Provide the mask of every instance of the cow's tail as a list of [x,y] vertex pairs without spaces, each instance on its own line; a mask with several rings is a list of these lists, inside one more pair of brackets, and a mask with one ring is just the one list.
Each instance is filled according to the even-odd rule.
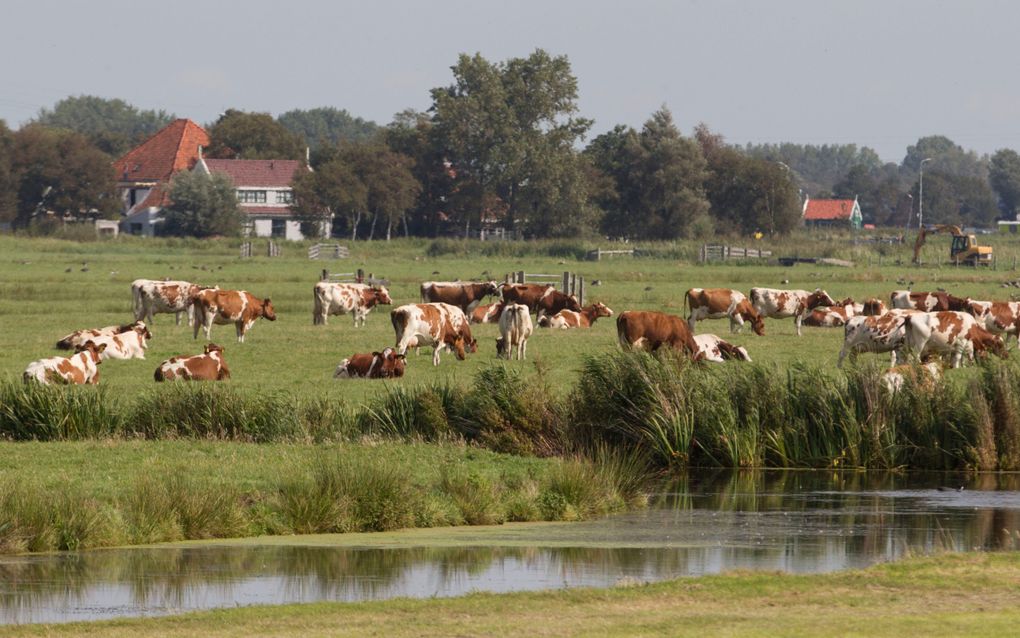
[[631,349],[631,345],[628,340],[626,335],[627,329],[627,319],[628,315],[627,311],[623,311],[618,317],[616,322],[617,326],[617,334],[619,343],[624,350],[628,350]]
[[689,317],[688,309],[689,305],[694,305],[689,303],[691,294],[691,290],[689,290],[684,294],[683,307],[683,317]]
[[423,283],[420,287],[420,299],[421,303],[429,303],[429,296],[427,292],[428,285]]

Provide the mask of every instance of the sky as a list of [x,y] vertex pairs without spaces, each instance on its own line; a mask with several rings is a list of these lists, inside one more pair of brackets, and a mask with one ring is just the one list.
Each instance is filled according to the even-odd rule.
[[461,1],[421,2],[298,0],[194,1],[152,2],[144,0],[11,0],[0,5],[4,34],[0,44],[0,118],[15,129],[64,97],[82,94],[121,99],[141,109],[160,109],[205,124],[229,108],[278,114],[291,110],[332,106],[384,125],[403,109],[428,109],[430,89],[452,83],[451,68],[460,53],[479,54],[493,62],[526,56],[537,48],[568,57],[578,81],[580,114],[595,120],[589,139],[620,124],[638,127],[664,104],[687,135],[701,121],[732,143],[853,143],[874,148],[885,161],[899,162],[918,137],[939,134],[981,154],[1008,147],[1020,150],[1020,47],[1017,43],[1020,3],[996,0],[942,1],[889,0],[657,1]]

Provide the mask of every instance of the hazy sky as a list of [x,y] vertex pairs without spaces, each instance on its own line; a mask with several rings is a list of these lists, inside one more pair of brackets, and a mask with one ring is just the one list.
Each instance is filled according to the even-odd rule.
[[228,107],[279,114],[291,109],[334,106],[384,125],[403,108],[427,109],[429,88],[449,84],[457,54],[478,52],[491,61],[526,55],[537,48],[568,56],[579,80],[581,114],[594,119],[593,136],[621,123],[639,127],[655,109],[666,104],[686,134],[701,120],[732,142],[856,143],[874,148],[886,160],[900,162],[907,146],[926,134],[945,134],[966,148],[985,153],[1004,147],[1020,149],[1020,3],[1005,1],[790,0],[786,1],[567,2],[547,1],[331,2],[327,0],[174,1],[170,2],[11,0],[0,5],[4,35],[0,40],[0,118],[15,128],[67,95],[89,94],[122,99],[140,108],[162,109],[207,124]]

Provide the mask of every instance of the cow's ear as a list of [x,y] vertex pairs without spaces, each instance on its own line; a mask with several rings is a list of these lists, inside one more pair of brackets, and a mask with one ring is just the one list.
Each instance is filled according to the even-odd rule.
[[97,353],[101,353],[105,351],[107,348],[108,343],[101,343],[96,349]]

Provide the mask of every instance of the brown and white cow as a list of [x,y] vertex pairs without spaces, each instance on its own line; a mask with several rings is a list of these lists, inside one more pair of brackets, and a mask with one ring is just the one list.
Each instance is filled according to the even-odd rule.
[[212,324],[224,325],[234,323],[238,342],[243,343],[247,332],[259,317],[263,317],[271,322],[277,319],[270,298],[260,299],[246,291],[207,289],[196,294],[194,298],[195,313],[194,338],[198,338],[199,331],[204,329],[206,340],[210,339]]
[[230,372],[223,355],[223,348],[213,342],[205,345],[204,354],[192,356],[183,356],[173,357],[160,364],[155,371],[154,378],[156,382],[180,380],[195,380],[218,381],[230,378]]
[[687,320],[692,333],[696,330],[696,322],[705,319],[716,319],[729,318],[731,333],[739,333],[743,328],[745,321],[749,321],[754,332],[760,336],[765,334],[764,325],[764,320],[742,292],[724,288],[713,288],[707,289],[693,288],[688,290],[685,296],[685,305],[691,309]]
[[70,350],[82,346],[85,342],[100,337],[111,336],[131,331],[139,327],[145,327],[145,323],[140,321],[136,321],[128,324],[109,326],[98,329],[84,329],[73,332],[60,339],[56,344],[56,349]]
[[911,354],[922,359],[928,354],[943,355],[951,355],[951,367],[958,368],[964,357],[972,361],[975,355],[991,352],[1005,358],[1007,354],[1001,338],[984,329],[976,318],[966,312],[946,311],[928,313],[917,313],[908,317],[905,324],[906,344]]
[[28,382],[37,382],[44,385],[55,384],[70,384],[75,385],[90,384],[97,385],[99,378],[98,366],[101,362],[101,356],[106,348],[105,344],[98,345],[90,340],[78,348],[78,352],[70,357],[54,357],[32,361],[26,368],[23,374],[23,381]]
[[882,374],[881,380],[890,394],[894,394],[903,388],[908,379],[915,385],[931,388],[942,376],[942,366],[937,360],[925,364],[917,365],[905,364],[893,367]]
[[845,357],[849,355],[853,360],[861,352],[881,353],[892,352],[891,366],[895,366],[900,357],[899,352],[905,342],[905,322],[908,316],[921,312],[915,310],[895,309],[879,316],[856,316],[849,319],[844,326],[844,343],[839,355],[837,367],[842,367]]
[[145,360],[145,351],[147,347],[147,342],[152,336],[144,323],[139,321],[135,323],[131,330],[113,335],[103,335],[95,337],[91,340],[97,345],[106,346],[102,353],[102,360],[113,359],[123,360],[136,358]]
[[421,301],[425,303],[446,303],[460,308],[469,317],[485,297],[499,295],[499,288],[495,281],[485,282],[438,282],[431,281],[422,283],[420,287]]
[[613,317],[613,310],[599,301],[585,307],[579,312],[565,309],[560,311],[551,317],[543,316],[538,321],[539,327],[544,327],[564,329],[577,328],[590,328],[599,317]]
[[420,346],[433,346],[433,365],[439,365],[441,351],[445,349],[452,350],[458,359],[464,360],[467,353],[477,352],[477,342],[472,337],[468,321],[462,310],[458,307],[443,303],[404,304],[391,311],[391,322],[395,331],[397,352],[403,356],[412,342]]
[[497,323],[501,314],[504,305],[502,301],[491,304],[483,304],[476,307],[471,314],[470,318],[470,322],[474,324]]
[[397,354],[393,348],[386,347],[382,352],[362,353],[356,353],[341,361],[335,370],[333,378],[367,378],[371,379],[388,378],[398,378],[404,375],[406,362],[405,355]]
[[501,335],[496,344],[497,356],[504,357],[509,360],[513,357],[513,351],[516,346],[518,360],[526,359],[526,352],[527,342],[533,332],[533,326],[529,310],[524,304],[506,303],[500,316],[499,327]]
[[136,321],[145,320],[152,324],[154,314],[165,313],[175,313],[176,324],[180,326],[182,315],[187,314],[188,325],[192,325],[194,320],[194,311],[192,305],[192,298],[204,287],[185,281],[166,281],[138,279],[131,283],[133,301],[134,315]]
[[313,292],[314,298],[313,325],[328,325],[328,316],[334,315],[353,314],[354,327],[364,326],[368,313],[377,305],[388,305],[393,304],[386,287],[357,283],[339,283],[319,282],[314,287]]
[[887,308],[884,302],[879,299],[873,297],[864,301],[859,312],[857,311],[855,305],[855,314],[859,315],[878,316],[887,313]]
[[556,290],[552,284],[515,284],[503,283],[500,289],[501,299],[505,302],[521,303],[525,305],[540,318],[545,315],[554,315],[562,310],[567,309],[579,312],[581,307],[576,298]]
[[750,290],[750,297],[752,306],[762,317],[773,318],[782,318],[793,317],[798,337],[802,334],[801,327],[804,319],[812,309],[822,306],[833,306],[837,303],[823,290],[819,288],[812,292],[804,290],[785,290],[755,287]]
[[698,351],[702,360],[709,362],[722,363],[727,360],[752,361],[745,347],[735,345],[725,341],[715,335],[706,333],[693,336],[694,340],[698,347]]
[[969,299],[957,297],[943,291],[929,292],[912,292],[905,289],[891,292],[890,299],[892,309],[912,309],[926,312],[947,311],[969,311]]
[[696,360],[700,357],[697,344],[694,340],[686,320],[677,316],[655,311],[624,311],[617,317],[617,331],[620,344],[626,349],[640,349],[655,351],[664,345],[686,353]]
[[803,320],[804,325],[815,327],[843,327],[849,319],[861,313],[863,309],[863,304],[855,304],[852,298],[848,298],[833,306],[813,309],[809,315]]
[[1004,335],[1002,339],[1007,340],[1009,335],[1018,336],[1020,332],[1020,302],[978,301],[971,300],[967,311],[980,321],[984,328],[994,334]]

